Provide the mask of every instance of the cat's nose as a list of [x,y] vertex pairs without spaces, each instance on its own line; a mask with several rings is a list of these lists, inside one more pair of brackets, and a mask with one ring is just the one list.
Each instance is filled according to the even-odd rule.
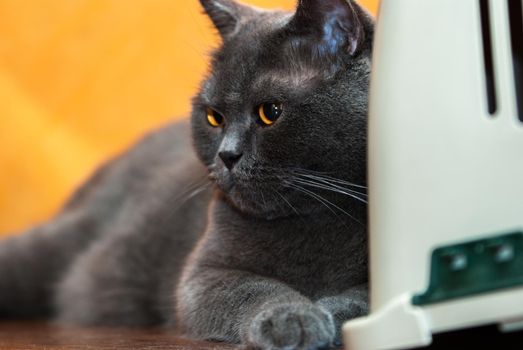
[[242,156],[242,152],[226,151],[222,151],[218,153],[219,156],[222,160],[226,167],[230,170],[232,169]]

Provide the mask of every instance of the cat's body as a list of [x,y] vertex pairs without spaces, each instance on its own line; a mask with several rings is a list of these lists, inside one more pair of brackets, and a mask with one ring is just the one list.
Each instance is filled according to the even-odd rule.
[[367,312],[366,206],[355,198],[364,199],[366,115],[372,20],[354,3],[343,0],[301,0],[296,14],[263,11],[225,0],[201,0],[204,7],[225,40],[222,48],[215,53],[211,72],[193,103],[192,130],[196,155],[190,145],[188,125],[183,123],[166,127],[148,136],[129,152],[101,168],[51,222],[0,243],[0,317],[52,315],[62,321],[89,324],[130,325],[174,324],[192,337],[245,343],[264,348],[318,348],[338,340],[341,321]]
[[[211,195],[211,187],[200,188],[207,174],[192,150],[187,122],[168,126],[149,135],[128,152],[103,166],[78,191],[54,219],[21,235],[6,239],[0,245],[0,314],[17,317],[40,316],[55,316],[70,321],[95,324],[132,325],[154,324],[168,320],[168,304],[172,307],[173,293],[163,289],[174,288],[174,283],[185,258],[203,232],[207,219],[205,214]],[[141,286],[134,290],[124,281],[118,279],[128,277]],[[198,195],[191,192],[200,189]],[[172,274],[173,278],[161,278]]]

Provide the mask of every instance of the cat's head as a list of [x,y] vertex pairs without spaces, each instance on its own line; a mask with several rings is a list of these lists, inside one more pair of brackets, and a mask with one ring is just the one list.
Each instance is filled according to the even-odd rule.
[[352,0],[299,0],[295,13],[261,10],[229,0],[199,0],[222,37],[224,43],[213,54],[210,72],[193,101],[192,126],[195,147],[200,158],[208,168],[211,176],[227,200],[234,206],[247,214],[265,218],[311,213],[322,205],[317,196],[341,207],[355,200],[349,195],[363,190],[348,183],[364,185],[366,176],[366,125],[368,82],[373,25],[371,17]]

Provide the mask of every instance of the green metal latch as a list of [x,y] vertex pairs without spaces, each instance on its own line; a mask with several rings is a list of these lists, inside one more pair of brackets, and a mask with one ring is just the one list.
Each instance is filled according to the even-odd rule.
[[413,305],[426,305],[502,289],[523,285],[523,232],[515,232],[483,239],[452,245],[437,248],[432,252],[431,263],[430,281],[427,290],[421,294],[414,295],[412,301]]

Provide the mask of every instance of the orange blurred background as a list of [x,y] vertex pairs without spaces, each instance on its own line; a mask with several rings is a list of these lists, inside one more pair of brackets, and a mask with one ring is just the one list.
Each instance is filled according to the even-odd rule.
[[[196,0],[0,0],[0,128],[0,235],[21,230],[44,220],[56,211],[74,188],[82,182],[98,164],[124,149],[146,131],[159,126],[170,120],[186,116],[190,107],[189,101],[207,67],[207,53],[218,44],[218,39]],[[244,2],[263,7],[293,8],[296,0],[245,0]],[[360,0],[372,13],[376,13],[378,0]]]

